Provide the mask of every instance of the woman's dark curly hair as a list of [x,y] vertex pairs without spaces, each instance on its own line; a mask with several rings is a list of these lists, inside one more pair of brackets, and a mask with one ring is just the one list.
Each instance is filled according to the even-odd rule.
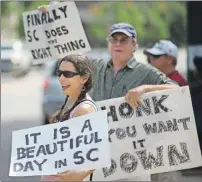
[[[87,76],[88,78],[88,79],[85,83],[83,89],[82,87],[81,93],[77,101],[74,105],[75,105],[81,100],[85,98],[86,94],[86,93],[90,91],[92,87],[92,67],[90,62],[87,56],[82,55],[78,54],[71,54],[73,55],[69,55],[61,59],[58,64],[57,69],[58,70],[62,62],[69,62],[73,64],[76,70],[79,74],[81,76]],[[71,108],[69,111],[65,112],[63,116],[61,118],[61,114],[67,102],[68,98],[68,96],[66,96],[65,101],[61,108],[50,120],[51,124],[53,122],[57,122],[57,120],[61,120],[60,121],[68,119],[71,111]],[[74,107],[73,105],[72,108]]]

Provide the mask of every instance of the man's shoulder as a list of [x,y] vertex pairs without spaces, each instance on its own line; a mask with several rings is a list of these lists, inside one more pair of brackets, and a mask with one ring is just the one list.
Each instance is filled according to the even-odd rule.
[[142,71],[150,71],[159,72],[159,70],[149,64],[145,64],[137,61],[137,63],[135,67],[135,70]]

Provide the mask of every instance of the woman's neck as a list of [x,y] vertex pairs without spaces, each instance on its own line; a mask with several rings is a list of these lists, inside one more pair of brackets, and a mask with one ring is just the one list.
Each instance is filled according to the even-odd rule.
[[69,109],[76,103],[80,96],[81,92],[77,93],[73,94],[75,95],[69,96],[69,98],[67,104],[67,105]]

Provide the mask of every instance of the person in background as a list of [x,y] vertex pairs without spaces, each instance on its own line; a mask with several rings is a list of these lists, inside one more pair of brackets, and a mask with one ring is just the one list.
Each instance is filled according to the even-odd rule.
[[[63,91],[66,96],[65,102],[64,103],[60,110],[55,113],[50,120],[50,123],[62,122],[75,117],[87,114],[93,112],[97,111],[97,107],[91,98],[88,94],[88,92],[92,87],[92,69],[91,64],[86,56],[76,54],[74,55],[69,55],[63,58],[59,63],[57,74],[59,82]],[[41,180],[44,181],[81,181],[88,176],[90,176],[93,170],[86,170],[81,171],[77,170],[70,170],[57,175],[52,175],[42,176]]]
[[[93,100],[98,101],[114,98],[125,97],[126,102],[128,102],[135,109],[138,105],[138,101],[141,95],[148,92],[156,91],[161,90],[172,89],[178,87],[178,86],[175,82],[168,78],[161,72],[157,69],[151,66],[140,63],[135,59],[134,54],[137,48],[137,34],[133,26],[125,22],[121,22],[112,25],[109,31],[109,34],[107,38],[108,47],[111,58],[108,62],[101,59],[95,59],[91,60],[93,68],[93,87],[89,93],[93,99]],[[151,181],[150,175],[145,175],[126,179],[120,179],[127,181]],[[43,12],[46,12],[43,6],[38,8]],[[93,180],[94,172],[91,179]]]
[[178,49],[176,45],[170,41],[168,40],[161,40],[155,44],[152,48],[144,50],[144,53],[147,57],[148,63],[150,64],[161,71],[162,72],[168,77],[178,83],[179,86],[184,86],[188,85],[188,83],[183,77],[176,69],[178,53]]

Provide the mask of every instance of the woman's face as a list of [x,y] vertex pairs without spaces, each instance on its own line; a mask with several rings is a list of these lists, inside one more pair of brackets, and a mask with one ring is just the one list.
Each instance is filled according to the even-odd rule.
[[58,78],[60,83],[62,87],[63,93],[68,96],[71,97],[77,94],[78,95],[83,87],[83,86],[88,79],[87,77],[81,76],[78,74],[74,66],[71,62],[64,61],[60,64],[58,72],[60,73]]

